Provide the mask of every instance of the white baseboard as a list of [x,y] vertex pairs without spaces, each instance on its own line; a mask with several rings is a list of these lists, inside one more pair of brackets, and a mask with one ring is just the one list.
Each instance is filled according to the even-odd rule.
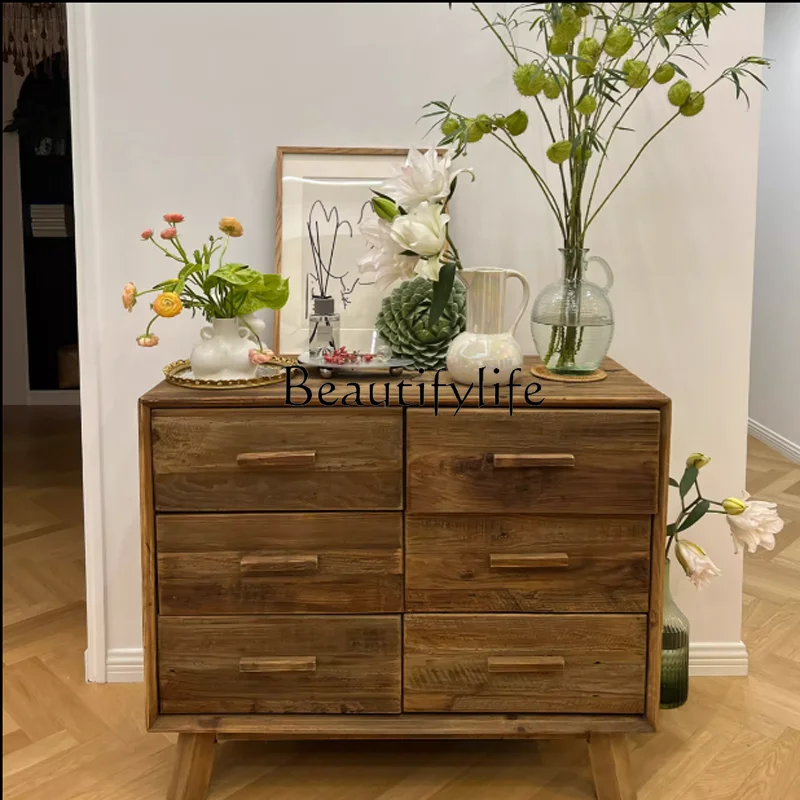
[[28,405],[33,406],[75,406],[80,405],[80,390],[74,389],[66,389],[64,390],[30,390],[28,393]]
[[748,655],[745,643],[740,642],[696,642],[690,643],[689,652],[689,671],[691,677],[710,676],[746,676],[748,672]]
[[143,662],[143,648],[119,648],[108,650],[106,660],[106,680],[110,683],[132,683],[144,681]]
[[789,459],[796,463],[800,463],[800,444],[794,443],[772,430],[751,418],[748,419],[748,432],[752,436],[776,450]]
[[[690,644],[690,675],[695,677],[702,676],[746,676],[748,672],[748,655],[744,642],[699,642]],[[143,650],[139,648],[120,648],[108,651],[106,662],[106,676],[109,683],[143,682]]]

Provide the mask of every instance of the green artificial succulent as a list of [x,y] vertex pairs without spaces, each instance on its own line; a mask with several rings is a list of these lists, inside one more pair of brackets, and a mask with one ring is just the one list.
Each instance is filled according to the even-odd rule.
[[382,307],[376,319],[376,329],[381,337],[391,349],[393,356],[413,359],[415,369],[433,370],[445,367],[448,347],[455,336],[464,331],[466,318],[466,292],[460,281],[456,280],[451,294],[438,321],[430,328],[429,323],[430,308],[433,296],[433,283],[426,278],[418,277],[402,283],[387,297],[382,300]]

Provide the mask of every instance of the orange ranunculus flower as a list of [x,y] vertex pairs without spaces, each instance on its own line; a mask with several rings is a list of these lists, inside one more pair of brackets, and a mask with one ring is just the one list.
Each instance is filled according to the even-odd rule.
[[159,316],[167,318],[176,316],[182,311],[183,305],[179,296],[173,292],[164,292],[157,297],[153,304],[153,311]]
[[136,303],[136,287],[131,281],[124,286],[122,297],[123,307],[130,312],[132,311],[133,307]]
[[235,238],[243,236],[243,226],[238,220],[232,217],[225,217],[220,220],[219,225],[219,230],[227,235]]
[[144,334],[136,338],[137,344],[141,347],[150,347],[157,346],[159,342],[159,337],[156,335],[151,333],[149,334]]

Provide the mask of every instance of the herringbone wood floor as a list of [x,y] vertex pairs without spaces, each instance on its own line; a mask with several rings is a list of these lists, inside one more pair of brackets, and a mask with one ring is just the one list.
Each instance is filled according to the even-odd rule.
[[[174,737],[144,733],[142,685],[87,685],[84,680],[85,623],[83,553],[80,494],[78,409],[6,409],[3,433],[4,461],[3,508],[4,566],[4,798],[12,800],[162,800],[172,760]],[[789,522],[774,551],[747,558],[745,572],[745,640],[750,650],[751,674],[748,678],[693,678],[689,704],[678,710],[664,713],[659,734],[632,738],[632,761],[642,800],[784,800],[800,796],[800,468],[753,439],[748,460],[748,489],[759,497],[777,500]],[[548,742],[226,743],[219,746],[210,796],[214,800],[545,800],[594,797],[584,742],[577,741]]]

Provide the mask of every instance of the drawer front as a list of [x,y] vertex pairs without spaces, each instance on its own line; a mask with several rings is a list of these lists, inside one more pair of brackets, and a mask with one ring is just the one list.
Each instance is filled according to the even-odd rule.
[[455,416],[443,413],[436,417],[425,409],[408,409],[408,457],[407,470],[408,510],[413,513],[491,512],[501,509],[507,512],[596,514],[601,513],[655,513],[658,503],[659,411],[650,410],[533,410],[516,412],[513,416],[490,409],[463,409]]
[[637,714],[645,712],[646,615],[533,615],[501,614],[479,615],[406,615],[404,619],[404,712],[568,713]]
[[372,613],[402,611],[402,515],[398,513],[369,513],[301,514],[277,513],[273,514],[250,514],[158,515],[156,519],[159,613],[170,615],[294,613]]
[[161,713],[249,714],[254,713],[398,713],[400,709],[401,641],[400,616],[277,616],[271,617],[236,616],[230,617],[160,617],[158,623],[158,668]]
[[560,612],[648,612],[651,517],[573,517],[502,515],[436,515],[408,517],[406,524],[406,607],[409,611]]
[[309,408],[154,410],[152,418],[154,492],[157,511],[394,510],[402,509],[402,409],[343,409]]

